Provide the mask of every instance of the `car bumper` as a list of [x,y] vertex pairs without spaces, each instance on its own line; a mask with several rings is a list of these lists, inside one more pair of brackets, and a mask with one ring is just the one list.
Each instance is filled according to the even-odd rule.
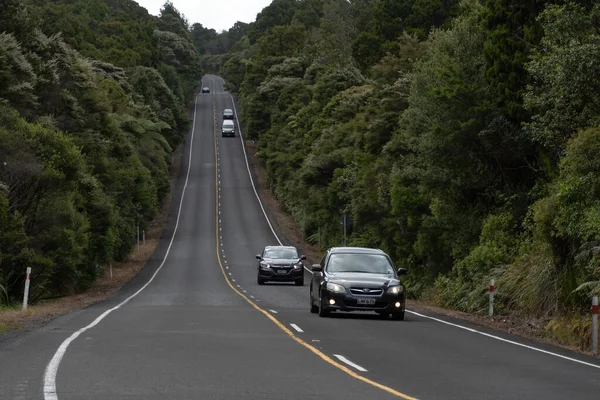
[[285,273],[281,273],[277,272],[279,270],[259,268],[259,274],[264,280],[273,281],[287,282],[291,281],[295,281],[303,278],[304,274],[303,268],[297,269],[288,269]]
[[222,132],[222,136],[229,136],[233,137],[235,136],[235,132]]
[[[324,291],[322,295],[323,306],[328,310],[333,311],[337,310],[342,311],[372,311],[384,313],[400,312],[405,310],[406,298],[405,293],[393,295],[385,293],[379,296],[361,296],[352,294],[347,292],[339,293]],[[375,304],[359,304],[360,299],[373,299]],[[332,299],[334,303],[332,304]]]

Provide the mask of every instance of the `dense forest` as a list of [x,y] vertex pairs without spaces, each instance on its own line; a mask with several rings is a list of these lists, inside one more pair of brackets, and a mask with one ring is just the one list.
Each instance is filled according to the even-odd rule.
[[576,327],[588,311],[590,296],[600,292],[600,21],[600,5],[590,0],[275,0],[249,24],[238,22],[229,31],[219,32],[188,22],[169,1],[156,18],[131,0],[5,0],[0,6],[0,306],[21,296],[25,267],[33,266],[33,301],[86,289],[99,275],[106,261],[126,259],[135,241],[136,224],[147,225],[169,191],[168,172],[171,156],[190,124],[187,112],[203,70],[222,74],[242,105],[242,119],[249,137],[258,142],[257,156],[266,167],[271,188],[310,242],[323,248],[343,243],[342,214],[348,216],[348,245],[380,247],[390,254],[398,266],[409,268],[408,285],[411,296],[472,313],[486,309],[488,280],[495,278],[497,312],[519,316],[554,317]]
[[182,142],[189,125],[188,109],[203,73],[197,48],[189,22],[168,1],[156,18],[131,0],[2,0],[0,8],[0,306],[18,300],[22,295],[26,267],[32,267],[31,301],[83,291],[101,274],[105,263],[126,259],[135,243],[138,223],[143,229],[157,213],[163,200],[170,190],[168,174],[173,152]]
[[307,240],[324,248],[343,243],[342,213],[348,215],[349,245],[374,246],[388,251],[398,266],[409,268],[408,285],[411,295],[469,312],[486,310],[489,278],[496,279],[497,312],[534,316],[577,316],[589,313],[590,296],[600,290],[600,5],[596,1],[530,0],[273,0],[244,31],[225,56],[220,71],[240,100],[247,134],[259,143],[257,155],[267,168],[271,188],[301,228]]

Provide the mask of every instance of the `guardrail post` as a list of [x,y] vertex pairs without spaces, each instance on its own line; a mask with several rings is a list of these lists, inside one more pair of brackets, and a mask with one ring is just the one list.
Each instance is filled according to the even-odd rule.
[[494,283],[494,279],[492,279],[490,280],[489,299],[489,316],[491,317],[493,316],[494,308],[494,292],[495,288]]
[[593,296],[592,303],[592,353],[597,356],[598,344],[598,296]]
[[26,272],[26,277],[24,294],[23,305],[22,309],[23,311],[27,309],[28,303],[28,299],[30,284],[30,279],[31,267],[27,267]]

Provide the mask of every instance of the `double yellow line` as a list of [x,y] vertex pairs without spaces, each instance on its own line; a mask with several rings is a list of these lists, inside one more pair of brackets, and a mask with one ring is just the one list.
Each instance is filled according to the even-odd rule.
[[216,208],[215,217],[215,228],[216,250],[217,260],[222,273],[229,287],[246,301],[255,309],[260,312],[269,319],[296,342],[308,349],[326,362],[330,364],[338,369],[359,380],[401,398],[408,400],[418,400],[412,397],[362,376],[345,366],[338,363],[328,356],[313,346],[302,340],[283,324],[241,292],[232,284],[224,269],[220,256],[219,247],[220,242],[219,237],[219,180],[218,173],[219,169],[217,145],[217,116],[216,103],[213,99],[213,119],[215,170],[215,204]]

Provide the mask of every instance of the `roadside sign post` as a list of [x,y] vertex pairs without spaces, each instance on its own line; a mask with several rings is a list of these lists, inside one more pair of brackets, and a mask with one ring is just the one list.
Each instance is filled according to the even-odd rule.
[[343,223],[344,231],[343,229],[344,235],[344,245],[345,247],[347,242],[346,239],[346,235],[347,231],[346,226],[346,215],[344,212],[343,217]]
[[491,317],[493,316],[494,308],[494,292],[495,288],[494,283],[494,279],[492,279],[490,280],[489,299],[489,316]]
[[28,304],[28,300],[30,284],[30,279],[31,267],[27,267],[26,271],[26,275],[25,288],[24,293],[23,306],[22,310],[25,311],[27,308]]
[[598,348],[598,296],[593,296],[592,303],[592,353],[597,356]]

